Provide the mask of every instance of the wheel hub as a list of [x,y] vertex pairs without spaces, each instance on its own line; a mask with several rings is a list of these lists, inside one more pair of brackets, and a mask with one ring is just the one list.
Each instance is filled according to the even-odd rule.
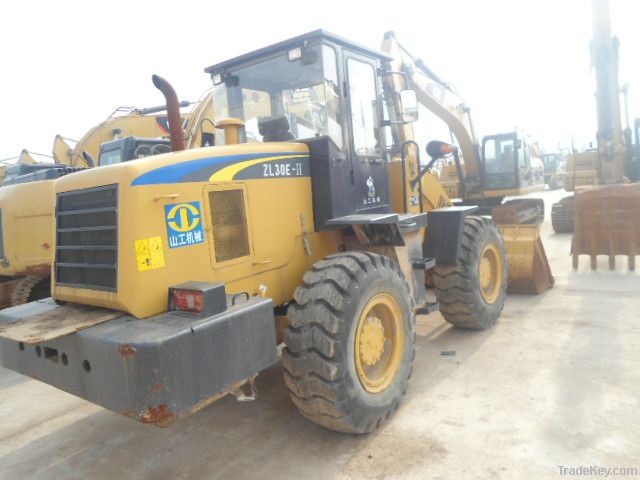
[[481,286],[483,290],[486,290],[491,284],[494,273],[492,267],[491,262],[487,257],[483,257],[481,261],[480,270],[480,276]]
[[405,344],[404,319],[399,302],[387,292],[374,295],[365,305],[359,317],[355,335],[354,357],[357,374],[362,385],[369,393],[380,393],[392,384],[401,366],[405,350]]
[[503,266],[503,260],[499,248],[495,243],[491,242],[484,247],[481,253],[479,264],[479,277],[480,289],[483,299],[490,304],[495,303],[499,297],[503,281],[504,281],[502,272]]
[[371,315],[366,320],[361,332],[360,341],[360,354],[363,362],[367,365],[372,366],[379,362],[384,351],[385,333],[383,325],[380,319]]

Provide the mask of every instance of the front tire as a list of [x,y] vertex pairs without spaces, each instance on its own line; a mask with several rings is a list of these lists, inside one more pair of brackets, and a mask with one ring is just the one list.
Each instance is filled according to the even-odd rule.
[[452,266],[438,266],[434,268],[433,280],[434,292],[440,304],[440,312],[446,321],[458,327],[473,329],[487,329],[495,324],[503,309],[508,281],[508,270],[506,249],[501,234],[493,221],[482,217],[468,216],[465,220],[462,235],[458,265]]
[[332,430],[350,433],[366,433],[374,430],[395,411],[406,390],[414,356],[415,320],[409,288],[397,264],[384,256],[367,252],[348,252],[327,257],[313,265],[313,269],[304,275],[302,285],[296,289],[293,302],[288,309],[290,325],[285,332],[285,348],[282,355],[286,382],[292,400],[303,415],[315,423]]

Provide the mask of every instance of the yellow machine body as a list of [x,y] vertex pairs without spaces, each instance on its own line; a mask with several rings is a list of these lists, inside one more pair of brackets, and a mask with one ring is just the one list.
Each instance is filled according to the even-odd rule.
[[51,207],[55,201],[53,180],[3,186],[0,190],[0,210],[2,214],[2,258],[0,262],[0,275],[13,276],[40,275],[45,276],[49,274],[52,255],[52,249],[53,215]]
[[[56,210],[51,296],[63,306],[47,301],[19,306],[0,316],[0,359],[4,365],[146,423],[161,425],[196,411],[247,382],[278,360],[278,321],[286,322],[282,359],[293,401],[305,416],[337,431],[362,433],[373,430],[395,408],[410,375],[416,314],[429,314],[440,308],[444,319],[459,327],[485,329],[495,324],[503,308],[508,274],[503,241],[493,221],[474,215],[475,207],[448,208],[452,203],[434,173],[422,170],[411,126],[418,113],[415,91],[406,90],[388,55],[352,43],[320,30],[208,67],[217,103],[215,127],[224,130],[225,145],[202,147],[209,122],[192,119],[189,130],[199,132],[202,139],[184,142],[172,121],[170,152],[65,175],[55,181]],[[364,400],[347,404],[329,392],[326,406],[315,407],[315,393],[306,391],[306,358],[318,355],[328,368],[308,373],[333,389],[348,380]],[[48,358],[66,358],[69,364],[62,374],[38,358],[35,348],[43,348]],[[169,114],[174,115],[178,96],[163,84]],[[382,148],[387,126],[393,144]],[[427,292],[427,275],[432,273],[433,292]],[[46,324],[46,335],[38,336],[38,328]]]
[[[335,232],[314,233],[311,182],[310,177],[290,178],[264,178],[240,181],[233,179],[237,174],[251,167],[277,164],[283,160],[293,158],[308,159],[309,151],[307,145],[296,143],[263,143],[235,145],[188,150],[82,172],[59,179],[56,183],[56,193],[105,185],[117,183],[120,187],[119,195],[118,278],[118,292],[114,293],[54,285],[53,293],[55,298],[72,302],[119,309],[140,318],[148,317],[167,310],[167,291],[170,286],[190,280],[223,282],[229,293],[247,292],[253,295],[264,293],[281,304],[290,299],[303,274],[315,261],[338,249],[341,237]],[[166,205],[183,205],[198,202],[207,241],[185,248],[171,248],[167,231]],[[168,176],[167,183],[136,185],[135,181],[144,175],[173,165],[183,167],[188,163],[204,159],[214,165],[230,155],[245,155],[249,157],[256,154],[264,155],[258,160],[248,160],[221,169],[197,182],[172,182]],[[212,217],[212,193],[230,190],[240,192],[246,215],[245,224],[214,225]],[[217,262],[216,248],[232,248],[228,241],[241,241],[246,236],[249,248],[239,257]]]
[[[48,282],[53,259],[55,195],[53,189],[54,180],[47,180],[7,185],[0,188],[0,208],[2,212],[2,236],[3,256],[0,260],[0,276],[6,277],[5,281],[0,283],[0,309],[29,299],[28,290],[21,296],[15,296],[16,290],[21,288],[20,281],[25,279],[24,289],[32,288],[40,282]],[[86,132],[73,148],[59,135],[55,138],[53,152],[56,163],[79,167],[88,167],[82,155],[83,150],[98,160],[101,144],[119,137],[133,136],[155,138],[167,135],[166,115],[145,115],[135,110],[126,115],[118,116],[113,115]],[[212,104],[210,96],[206,96],[195,111],[200,122],[208,116],[212,117]],[[202,131],[207,131],[206,124],[199,129],[193,124],[193,132],[189,131],[190,145],[194,145],[201,140]],[[25,159],[21,158],[21,163],[33,163]],[[186,116],[191,121],[191,115]]]
[[0,254],[0,275],[6,278],[0,283],[0,309],[11,305],[13,296],[23,277],[47,278],[50,274],[53,248],[53,216],[52,207],[55,203],[54,180],[3,186],[0,190],[0,231],[2,248]]
[[597,185],[600,183],[598,171],[600,160],[599,155],[597,151],[590,151],[586,152],[579,152],[568,155],[567,160],[567,172],[565,178],[565,191],[574,191],[576,187]]

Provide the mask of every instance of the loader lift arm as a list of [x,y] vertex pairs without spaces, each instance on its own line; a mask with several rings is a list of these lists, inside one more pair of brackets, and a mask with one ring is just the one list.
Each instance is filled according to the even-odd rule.
[[[422,180],[431,169],[436,161],[445,157],[452,158],[457,179],[455,187],[446,188],[449,197],[460,197],[462,205],[479,205],[482,213],[491,213],[495,222],[499,224],[503,232],[510,264],[514,265],[509,284],[509,291],[513,293],[542,293],[554,283],[539,233],[539,225],[544,217],[544,202],[540,199],[512,200],[501,205],[504,197],[517,195],[544,188],[544,172],[535,173],[532,167],[531,157],[527,143],[516,131],[483,137],[481,146],[476,135],[469,108],[456,92],[421,61],[400,44],[393,32],[386,32],[381,49],[393,57],[392,70],[404,78],[405,87],[413,89],[420,103],[445,123],[457,140],[459,147],[438,141],[431,141],[426,148],[431,160],[427,165],[419,168],[417,174],[411,179],[407,188],[414,188],[417,181],[420,211],[423,207],[423,191]],[[403,165],[408,163],[404,147],[402,153]],[[492,156],[485,156],[485,148],[492,149]],[[398,89],[399,81],[395,80],[392,88]]]
[[382,50],[394,57],[395,64],[394,68],[405,73],[408,83],[407,87],[414,90],[420,103],[445,122],[458,140],[467,171],[468,176],[479,178],[481,161],[480,146],[476,136],[470,114],[470,110],[462,99],[452,90],[450,86],[444,83],[419,59],[414,58],[398,41],[393,32],[387,32],[382,43]]

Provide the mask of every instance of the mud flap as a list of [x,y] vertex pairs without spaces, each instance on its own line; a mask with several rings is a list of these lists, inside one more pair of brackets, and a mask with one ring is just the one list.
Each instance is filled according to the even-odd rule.
[[509,279],[507,293],[530,294],[540,294],[553,286],[554,281],[541,238],[539,225],[498,225],[502,233],[509,261]]
[[589,255],[592,269],[597,268],[597,255],[607,255],[609,259],[609,269],[615,269],[615,255],[626,255],[629,270],[635,270],[635,256],[640,254],[640,221],[638,215],[640,208],[640,184],[612,185],[579,188],[576,192],[575,199],[576,210],[575,221],[575,232],[572,246],[573,268],[577,270],[579,255]]

